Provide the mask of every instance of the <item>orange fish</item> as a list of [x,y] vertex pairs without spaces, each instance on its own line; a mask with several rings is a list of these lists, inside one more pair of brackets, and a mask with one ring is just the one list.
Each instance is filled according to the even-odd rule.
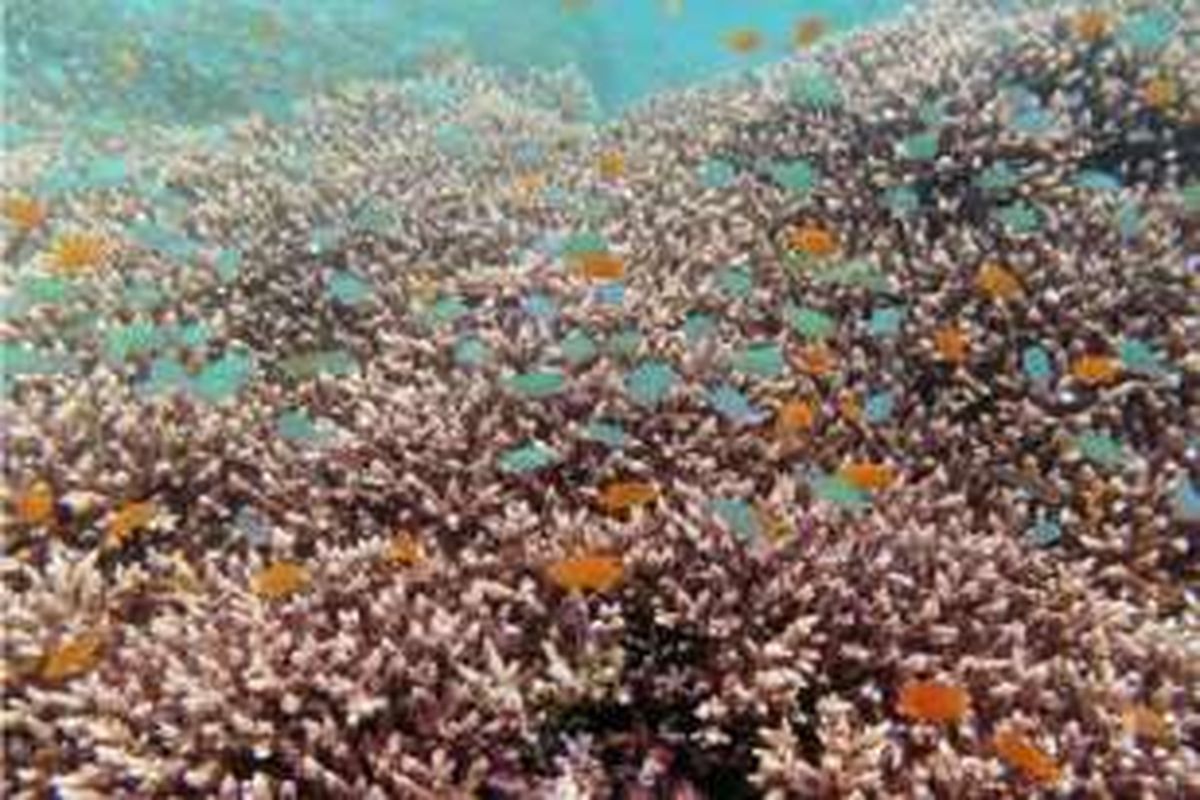
[[936,351],[941,359],[951,364],[960,365],[966,362],[969,354],[969,343],[967,337],[959,326],[952,324],[938,329],[934,335],[934,343]]
[[659,493],[655,486],[646,482],[632,481],[609,483],[601,493],[599,499],[600,506],[607,512],[612,513],[629,509],[633,507],[648,504],[657,499]]
[[624,567],[620,557],[602,556],[582,556],[560,560],[547,567],[546,574],[550,581],[566,591],[588,591],[605,592],[616,586],[623,577]]
[[828,25],[825,19],[819,16],[810,16],[798,21],[793,28],[793,42],[797,48],[807,48],[814,44],[825,35],[828,29]]
[[623,260],[618,256],[605,252],[585,252],[573,255],[572,260],[585,278],[595,281],[614,281],[621,280],[625,274],[625,265]]
[[425,560],[425,551],[419,540],[410,533],[402,531],[395,536],[389,545],[386,555],[387,561],[394,565],[404,567],[416,566]]
[[1157,77],[1146,82],[1143,86],[1141,92],[1143,101],[1150,108],[1161,111],[1175,105],[1178,100],[1179,91],[1175,82],[1167,77]]
[[75,276],[99,267],[107,261],[109,254],[109,244],[103,236],[95,234],[79,232],[70,232],[59,235],[53,242],[49,253],[52,266],[57,271],[69,276]]
[[1071,367],[1072,376],[1084,383],[1092,386],[1113,383],[1120,374],[1120,363],[1117,359],[1101,355],[1085,355],[1075,360]]
[[271,600],[285,598],[304,589],[311,582],[311,575],[308,569],[294,562],[280,561],[257,572],[251,579],[251,589],[257,596]]
[[1144,704],[1134,704],[1126,707],[1122,713],[1122,725],[1128,733],[1136,738],[1154,742],[1161,742],[1167,740],[1170,735],[1170,730],[1166,721],[1160,713]]
[[788,243],[791,250],[802,255],[817,258],[826,258],[836,253],[838,249],[838,241],[836,236],[831,230],[816,224],[806,224],[789,230]]
[[157,505],[152,501],[137,502],[127,503],[120,508],[109,523],[107,543],[107,547],[121,547],[130,537],[134,532],[147,526],[155,519],[159,512]]
[[1107,36],[1111,25],[1111,19],[1109,13],[1096,9],[1088,9],[1078,13],[1072,20],[1071,27],[1078,38],[1087,43],[1096,43]]
[[29,232],[41,226],[45,221],[48,215],[46,207],[35,198],[19,194],[15,194],[5,198],[0,207],[0,213],[13,227],[22,232]]
[[887,489],[896,481],[895,469],[887,465],[869,462],[853,462],[843,467],[838,473],[841,478],[856,487],[863,490],[876,491]]
[[545,177],[539,173],[527,173],[516,176],[513,186],[516,197],[521,200],[529,200],[536,196],[545,186]]
[[759,50],[763,44],[763,37],[757,30],[749,28],[735,30],[727,34],[724,40],[727,48],[733,52],[742,55],[748,54]]
[[981,267],[976,277],[976,287],[995,301],[1011,300],[1021,293],[1022,289],[1021,283],[1013,273],[1003,266],[994,262],[986,262]]
[[86,632],[60,643],[45,654],[39,671],[42,679],[49,682],[56,683],[79,677],[89,672],[97,666],[103,654],[104,638],[97,632]]
[[851,391],[844,391],[839,395],[838,404],[839,413],[848,421],[852,423],[856,423],[860,421],[863,411],[861,403],[855,393]]
[[776,429],[778,434],[786,435],[810,430],[815,423],[816,413],[811,403],[802,400],[787,401],[779,410],[776,419]]
[[819,377],[826,376],[836,371],[836,356],[826,345],[816,344],[803,348],[798,356],[797,363],[800,370],[808,374]]
[[40,525],[52,520],[55,508],[53,491],[50,485],[44,481],[39,481],[17,494],[13,501],[15,516],[19,522],[29,525]]
[[1053,784],[1058,782],[1062,771],[1057,763],[1043,750],[1024,736],[1010,729],[1006,729],[996,733],[993,739],[993,748],[1002,760],[1010,767],[1016,770],[1030,780],[1042,784]]
[[624,155],[619,151],[612,150],[604,153],[599,156],[597,163],[598,170],[602,179],[610,181],[621,178],[626,173],[626,163]]
[[903,717],[919,722],[928,723],[954,723],[960,721],[966,714],[970,705],[970,697],[967,691],[958,686],[932,681],[908,681],[901,688],[895,710]]

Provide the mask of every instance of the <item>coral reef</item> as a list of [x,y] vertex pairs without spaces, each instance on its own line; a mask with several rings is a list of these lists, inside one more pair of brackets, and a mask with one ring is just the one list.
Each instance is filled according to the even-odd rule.
[[1200,16],[1194,6],[1115,2],[998,12],[991,3],[938,0],[892,23],[821,41],[813,28],[800,55],[743,76],[654,98],[610,124],[597,125],[587,83],[570,70],[514,78],[446,55],[410,81],[353,84],[314,98],[285,123],[251,115],[209,143],[195,130],[144,129],[129,139],[146,183],[99,180],[42,198],[46,152],[35,144],[12,155],[4,283],[5,505],[0,573],[4,606],[3,795],[83,797],[1190,797],[1200,795],[1200,625],[1195,588],[1200,572],[1200,331],[1195,254],[1200,251]]

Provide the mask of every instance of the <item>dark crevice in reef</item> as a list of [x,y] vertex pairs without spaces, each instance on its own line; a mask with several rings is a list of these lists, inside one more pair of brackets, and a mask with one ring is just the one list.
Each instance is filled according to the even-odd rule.
[[694,704],[662,702],[645,697],[636,697],[628,704],[613,701],[585,702],[564,708],[539,732],[539,748],[546,757],[534,759],[544,768],[560,755],[566,739],[586,734],[592,738],[598,759],[614,782],[611,798],[629,797],[644,762],[651,757],[666,765],[667,775],[660,783],[660,789],[690,785],[708,797],[737,799],[758,797],[762,794],[748,781],[755,764],[751,748],[756,739],[757,720],[746,717],[727,722],[720,728],[729,738],[729,744],[704,749],[690,738],[704,726],[695,716]]
[[[735,800],[762,796],[749,779],[756,766],[752,749],[757,740],[757,730],[765,721],[744,714],[717,725],[726,738],[723,744],[704,747],[694,736],[712,724],[698,718],[695,712],[702,699],[704,666],[716,655],[716,644],[700,634],[682,627],[668,627],[655,622],[653,609],[643,604],[627,610],[626,663],[622,684],[632,689],[628,703],[610,699],[580,702],[557,709],[538,733],[536,750],[527,753],[526,767],[545,774],[564,753],[569,740],[585,735],[594,743],[592,752],[613,781],[610,798],[630,798],[644,764],[651,758],[664,767],[664,775],[657,784],[654,796],[668,797],[671,791],[690,786],[703,796]],[[678,691],[663,691],[662,678],[671,675],[679,676]],[[494,792],[483,797],[505,797]]]

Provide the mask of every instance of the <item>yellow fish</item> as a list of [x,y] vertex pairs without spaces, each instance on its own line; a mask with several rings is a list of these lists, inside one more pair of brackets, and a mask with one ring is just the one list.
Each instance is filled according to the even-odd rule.
[[649,483],[637,481],[627,481],[608,484],[601,493],[599,503],[604,510],[610,513],[621,511],[652,502],[658,497],[658,491],[656,487]]
[[50,262],[54,271],[69,276],[77,276],[106,264],[111,254],[109,243],[102,235],[82,232],[70,232],[59,235],[53,242],[49,254]]
[[1112,383],[1120,376],[1121,364],[1117,359],[1102,355],[1089,354],[1079,357],[1072,363],[1071,368],[1072,375],[1081,382],[1090,385],[1102,385]]
[[615,180],[623,176],[626,171],[626,163],[624,155],[620,151],[612,150],[604,153],[600,155],[597,161],[598,171],[603,179],[609,181]]
[[828,25],[824,18],[817,16],[811,16],[797,22],[793,30],[793,43],[799,48],[809,47],[817,42],[828,31]]
[[53,683],[58,683],[84,675],[98,665],[103,655],[104,639],[98,632],[85,632],[75,637],[68,639],[47,652],[44,657],[40,671],[41,679]]
[[740,55],[750,54],[760,49],[763,45],[764,40],[762,34],[756,30],[751,28],[733,30],[724,37],[726,47],[733,52]]
[[1003,301],[1013,299],[1022,292],[1022,286],[1018,278],[1004,266],[998,263],[990,261],[984,263],[979,270],[976,277],[975,284],[980,291],[996,301]]
[[293,562],[281,561],[259,571],[251,578],[251,588],[254,594],[267,600],[283,599],[306,588],[312,579],[308,569],[301,565]]
[[152,501],[126,503],[120,508],[109,523],[107,543],[108,547],[121,547],[137,530],[147,527],[153,521],[159,512],[158,506]]
[[0,203],[0,215],[19,231],[26,233],[39,227],[46,221],[47,213],[46,206],[34,198],[20,194],[7,197]]
[[401,530],[393,539],[389,545],[386,555],[387,562],[399,567],[409,567],[421,564],[425,559],[425,551],[420,541],[410,533]]

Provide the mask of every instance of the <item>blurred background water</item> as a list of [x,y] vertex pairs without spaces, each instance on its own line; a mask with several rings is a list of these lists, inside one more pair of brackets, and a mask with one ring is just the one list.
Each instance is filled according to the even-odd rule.
[[[821,16],[834,35],[898,12],[904,4],[895,0],[464,0],[22,0],[6,0],[4,35],[4,137],[10,146],[40,136],[50,127],[84,136],[119,134],[128,126],[143,123],[209,125],[256,110],[275,118],[286,117],[295,99],[331,89],[348,80],[412,77],[447,59],[462,58],[511,70],[575,67],[586,77],[607,115],[657,91],[779,58],[794,50],[791,33],[798,19]],[[752,31],[761,38],[749,52],[736,52],[728,38],[739,31]]]

